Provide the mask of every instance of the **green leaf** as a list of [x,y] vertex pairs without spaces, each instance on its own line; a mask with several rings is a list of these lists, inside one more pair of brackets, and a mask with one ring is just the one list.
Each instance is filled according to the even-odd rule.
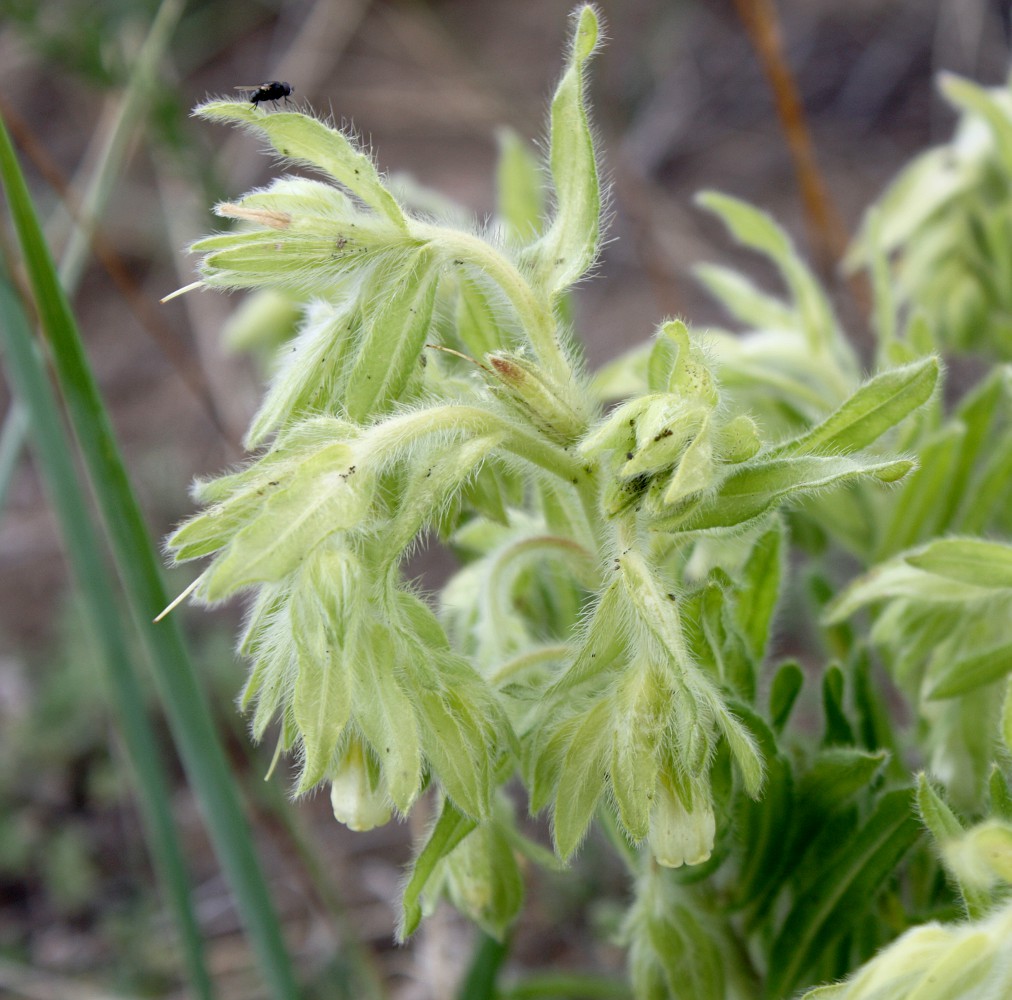
[[597,163],[584,94],[586,64],[597,46],[599,29],[597,16],[593,7],[585,5],[573,13],[574,30],[569,62],[552,101],[550,134],[551,142],[550,163],[555,199],[555,213],[550,227],[535,245],[538,282],[551,298],[557,296],[585,273],[595,259],[598,244],[601,206]]
[[431,664],[413,663],[406,677],[421,729],[425,753],[431,767],[447,795],[463,813],[479,820],[488,819],[493,787],[494,760],[502,749],[498,732],[503,722],[495,716],[496,708],[493,697],[483,681],[465,659],[450,654],[432,657]]
[[789,717],[804,682],[804,673],[795,661],[788,661],[779,667],[774,677],[769,696],[769,715],[774,732],[781,732]]
[[557,851],[563,859],[568,859],[584,837],[598,803],[604,792],[606,764],[613,731],[612,718],[613,705],[606,699],[601,699],[582,716],[582,720],[573,733],[563,760],[556,793],[553,817],[553,833]]
[[904,557],[909,564],[925,571],[957,582],[990,589],[1003,589],[1012,588],[1012,546],[998,542],[969,538],[938,539],[918,551]]
[[932,786],[924,772],[917,775],[917,786],[916,799],[918,811],[922,820],[940,847],[952,840],[958,839],[964,832],[964,827],[948,805]]
[[894,727],[893,716],[887,701],[887,694],[880,680],[872,676],[871,657],[866,650],[860,650],[852,664],[852,682],[856,715],[856,727],[862,745],[871,752],[885,751],[889,756],[889,774],[897,780],[903,780],[908,772],[898,748]]
[[376,312],[370,315],[354,361],[349,367],[343,403],[346,412],[352,420],[364,422],[372,415],[389,409],[397,402],[419,364],[422,351],[430,330],[439,276],[433,256],[425,250],[419,250],[402,274],[396,289]]
[[965,436],[965,428],[959,423],[949,423],[919,448],[919,466],[906,484],[892,510],[892,516],[884,530],[880,530],[876,550],[880,556],[890,555],[935,534],[944,500],[948,495],[952,476]]
[[407,470],[405,486],[401,492],[394,516],[384,534],[382,547],[387,561],[395,562],[401,555],[439,514],[467,480],[502,439],[502,434],[475,437],[434,458],[427,452]]
[[397,933],[397,940],[402,943],[415,932],[422,918],[421,897],[426,884],[436,869],[438,862],[449,854],[477,825],[476,821],[460,813],[450,801],[444,801],[441,813],[424,846],[412,864],[409,878],[402,895],[402,914]]
[[990,811],[993,816],[1008,821],[1012,821],[1012,792],[1000,766],[996,763],[992,763],[991,771],[988,784],[989,789]]
[[631,670],[617,692],[610,774],[611,784],[623,826],[634,841],[640,841],[649,834],[650,814],[656,788],[659,765],[657,749],[664,726],[669,699],[652,670]]
[[672,391],[672,383],[676,376],[680,363],[684,364],[691,350],[689,333],[685,324],[680,319],[664,323],[658,330],[649,354],[647,364],[647,383],[650,390],[657,393],[666,393]]
[[127,757],[151,858],[176,924],[193,994],[206,999],[215,995],[204,957],[204,945],[190,893],[190,882],[180,840],[172,818],[170,782],[137,670],[140,666],[131,649],[132,629],[124,614],[117,585],[107,567],[106,555],[90,513],[90,503],[85,484],[78,481],[69,432],[60,421],[60,405],[48,379],[43,357],[23,311],[5,277],[0,278],[0,329],[6,373],[17,398],[17,411],[25,417],[50,505],[58,520],[68,560],[107,673],[107,689]]
[[783,531],[781,525],[777,524],[759,537],[753,545],[741,572],[740,581],[737,585],[738,594],[734,607],[734,617],[745,639],[749,654],[757,664],[762,662],[779,596],[783,572],[784,550]]
[[999,157],[1007,174],[1012,176],[1012,121],[1003,103],[998,101],[992,92],[968,80],[951,73],[941,73],[939,80],[939,88],[947,100],[958,108],[968,111],[985,122],[993,137]]
[[208,601],[217,601],[250,584],[280,580],[293,571],[332,533],[357,525],[371,498],[371,492],[364,484],[365,473],[356,474],[352,449],[342,441],[322,449],[297,467],[290,479],[268,497],[259,516],[236,533],[225,551],[208,570],[200,592]]
[[414,247],[385,230],[378,230],[354,223],[335,233],[333,221],[327,232],[319,234],[312,231],[292,228],[240,230],[204,238],[191,245],[189,251],[201,255],[198,267],[202,284],[208,287],[232,289],[271,288],[287,290],[305,298],[335,290],[380,262],[386,263],[410,252]]
[[576,692],[581,688],[601,683],[602,676],[608,676],[626,652],[626,640],[624,635],[625,615],[622,584],[615,580],[605,588],[594,607],[583,642],[570,665],[546,693],[544,701],[548,704],[571,701]]
[[753,733],[765,760],[766,771],[763,794],[757,801],[740,795],[735,804],[736,837],[748,847],[742,854],[735,886],[735,907],[742,907],[760,903],[764,897],[773,895],[781,888],[788,857],[785,847],[789,842],[795,807],[794,777],[789,760],[778,750],[774,734],[757,715],[743,706],[735,707]]
[[523,902],[523,878],[505,830],[512,825],[512,819],[504,816],[480,826],[467,837],[444,862],[448,894],[454,905],[492,937],[502,941],[520,912]]
[[[788,235],[767,215],[744,201],[713,191],[707,191],[696,195],[696,203],[719,217],[737,241],[765,255],[778,267],[795,299],[803,331],[812,349],[820,352],[828,345],[840,346],[837,324],[830,305],[819,283],[802,262]],[[853,365],[852,359],[846,358],[849,365]]]
[[823,680],[822,689],[823,707],[825,718],[825,731],[823,737],[823,746],[842,745],[852,745],[855,741],[849,720],[849,714],[844,703],[844,676],[839,666],[833,665],[827,670]]
[[[916,803],[921,820],[928,829],[936,843],[937,848],[943,851],[950,843],[964,837],[964,826],[942,797],[933,787],[922,771],[917,777]],[[956,884],[970,919],[979,919],[985,915],[991,902],[990,895],[987,891],[966,883],[954,872],[947,868],[948,875]]]
[[867,819],[852,835],[837,840],[833,849],[826,852],[817,866],[797,889],[793,904],[771,946],[767,989],[770,996],[784,996],[801,985],[807,972],[847,933],[887,883],[897,864],[916,841],[920,833],[919,824],[912,813],[909,789],[900,789],[882,795]]
[[954,523],[957,510],[965,509],[968,491],[972,489],[975,495],[979,486],[979,480],[971,487],[982,453],[986,445],[988,455],[993,455],[995,438],[999,436],[1001,425],[1000,416],[1012,395],[1012,367],[1000,366],[962,399],[953,417],[966,429],[959,455],[950,477],[950,491],[945,502],[944,511],[939,519],[939,531],[958,529],[958,523]]
[[929,700],[937,700],[957,697],[982,686],[994,683],[1012,671],[1012,641],[963,657],[949,664],[939,675],[925,697]]
[[278,370],[246,434],[244,445],[251,449],[260,446],[269,434],[302,417],[337,411],[345,379],[349,356],[361,334],[362,317],[356,305],[335,309],[322,303],[314,303],[307,308],[305,317],[298,334],[287,346],[287,350],[281,356]]
[[968,534],[985,532],[995,519],[1007,518],[1009,507],[1007,500],[1008,484],[1012,479],[1012,427],[999,436],[988,440],[987,457],[967,494],[959,514],[957,525],[961,531]]
[[450,652],[450,642],[442,625],[427,602],[412,592],[402,589],[397,589],[394,595],[398,614],[403,617],[405,623],[409,628],[414,638],[430,650],[436,652]]
[[756,743],[747,729],[732,713],[726,710],[718,710],[715,714],[717,723],[728,744],[732,758],[739,770],[745,792],[752,798],[758,797],[764,781],[764,761]]
[[498,210],[500,216],[508,226],[511,236],[522,243],[527,243],[535,239],[540,230],[544,211],[544,192],[539,164],[526,143],[512,129],[502,128],[497,132],[499,151],[496,175]]
[[862,449],[876,440],[931,397],[937,384],[940,368],[938,358],[930,357],[906,366],[885,371],[865,383],[824,421],[800,437],[779,446],[772,452],[777,455],[792,456],[815,454],[844,455]]
[[716,300],[720,302],[733,318],[753,329],[792,329],[796,323],[794,311],[783,301],[762,291],[748,279],[732,269],[712,264],[702,264],[693,268],[693,274]]
[[828,624],[835,624],[844,620],[866,604],[889,598],[903,598],[940,606],[937,615],[946,614],[945,605],[973,604],[992,596],[992,591],[966,583],[959,583],[951,579],[914,568],[902,556],[876,567],[854,581],[826,607],[823,620]]
[[407,224],[401,208],[385,187],[372,160],[356,148],[345,135],[304,114],[285,112],[266,113],[246,102],[212,101],[196,107],[192,114],[211,120],[229,121],[263,134],[282,157],[306,163],[326,173],[363,202],[384,216],[400,231],[407,232]]
[[914,468],[914,462],[905,459],[874,463],[841,456],[836,458],[806,456],[799,458],[774,458],[767,461],[761,457],[745,465],[733,468],[712,497],[708,496],[705,501],[689,505],[681,512],[661,515],[653,523],[654,529],[676,532],[706,531],[743,525],[764,515],[787,499],[818,491],[861,478],[873,478],[885,483],[893,483],[902,478]]
[[400,665],[394,645],[382,624],[373,623],[364,634],[357,636],[356,648],[350,650],[346,661],[352,665],[352,685],[355,693],[354,719],[382,766],[391,798],[400,812],[407,813],[419,790],[421,781],[422,752],[414,707],[402,688],[398,672]]
[[636,994],[651,997],[690,997],[694,1000],[721,1000],[728,995],[726,968],[728,964],[721,940],[715,936],[713,927],[700,918],[700,907],[677,904],[666,908],[666,913],[654,915],[647,920],[647,932],[653,956],[663,970],[664,980],[663,993],[644,992]]
[[524,769],[530,796],[530,812],[536,816],[554,796],[572,739],[582,720],[580,716],[559,719],[559,713],[551,713],[532,729],[532,734],[524,742],[524,747],[527,752]]
[[661,507],[673,505],[685,498],[691,497],[708,489],[718,477],[713,453],[709,420],[705,417],[699,432],[686,446],[664,490]]
[[850,808],[855,799],[871,787],[881,777],[888,755],[883,751],[872,753],[851,747],[839,746],[820,750],[809,769],[798,782],[797,797],[798,804],[794,826],[796,861],[803,860],[800,856],[818,836],[830,836],[841,815]]
[[478,361],[487,354],[507,346],[509,342],[502,323],[497,321],[497,311],[485,289],[476,281],[462,275],[459,279],[459,293],[456,312],[456,328],[462,349],[468,352]]
[[299,794],[309,790],[325,777],[341,735],[350,718],[353,699],[349,669],[344,657],[346,640],[346,612],[342,605],[342,589],[357,583],[340,578],[341,560],[329,560],[326,568],[337,571],[324,585],[330,584],[328,589],[318,589],[316,580],[303,582],[292,594],[290,612],[298,659],[298,676],[295,683],[293,706],[296,721],[303,741],[305,756],[298,787]]

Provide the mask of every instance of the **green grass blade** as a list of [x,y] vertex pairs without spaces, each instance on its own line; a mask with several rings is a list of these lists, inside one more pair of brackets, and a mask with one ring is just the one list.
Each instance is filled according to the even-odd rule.
[[233,891],[273,997],[296,998],[297,991],[279,925],[217,733],[178,627],[171,618],[155,626],[151,621],[168,602],[159,563],[123,465],[108,418],[89,367],[68,301],[62,291],[5,127],[0,127],[0,172],[43,327],[50,343],[56,372],[137,625],[154,666],[168,718],[185,770],[201,803],[214,847]]
[[81,515],[90,506],[78,483],[70,446],[61,423],[59,407],[26,318],[9,284],[0,278],[0,335],[4,344],[9,377],[20,399],[14,410],[28,424],[51,503],[61,525],[67,555],[100,646],[110,681],[109,689],[135,777],[139,803],[153,859],[173,910],[194,996],[210,998],[214,995],[203,953],[203,944],[189,893],[189,880],[170,812],[169,784],[125,639],[126,629],[118,603],[111,597],[118,591],[107,570],[100,540],[89,517]]

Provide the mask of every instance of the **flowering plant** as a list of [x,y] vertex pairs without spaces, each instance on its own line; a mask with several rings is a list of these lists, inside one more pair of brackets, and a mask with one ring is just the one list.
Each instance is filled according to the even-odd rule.
[[[335,816],[356,831],[377,827],[431,794],[439,813],[405,884],[400,935],[407,938],[441,895],[501,939],[522,912],[521,856],[552,866],[570,860],[597,819],[634,872],[634,896],[623,929],[637,997],[775,997],[847,974],[894,941],[851,981],[816,991],[820,997],[914,996],[941,957],[971,956],[980,981],[1012,989],[1005,934],[1012,810],[1006,775],[1012,708],[998,696],[1012,665],[1006,627],[1012,590],[1012,547],[978,536],[1009,521],[1004,500],[1012,454],[1009,371],[999,368],[947,416],[937,391],[942,371],[931,326],[916,316],[901,330],[882,244],[873,225],[862,246],[877,276],[880,352],[867,378],[822,289],[773,220],[742,202],[712,192],[699,200],[744,244],[766,255],[781,272],[789,296],[777,299],[723,268],[707,267],[700,276],[750,332],[699,335],[678,319],[662,323],[652,340],[591,377],[567,317],[568,290],[589,272],[600,249],[603,196],[585,94],[587,66],[599,43],[598,13],[588,5],[576,11],[566,66],[552,102],[546,174],[517,137],[503,142],[499,217],[484,229],[429,215],[389,181],[351,138],[310,115],[221,100],[198,106],[197,116],[255,131],[287,162],[314,170],[321,178],[287,175],[215,210],[239,226],[196,242],[202,286],[255,291],[273,323],[266,296],[283,296],[295,321],[246,442],[257,453],[243,469],[194,487],[203,508],[168,540],[176,561],[210,558],[193,591],[205,603],[247,592],[252,601],[239,647],[252,666],[242,700],[257,740],[270,733],[299,760],[298,794],[329,785]],[[439,595],[421,594],[403,575],[404,558],[430,532],[452,547],[462,566]],[[776,621],[822,631],[821,666],[769,655]],[[514,811],[517,778],[533,813],[549,811],[555,856],[520,833]],[[821,734],[813,738],[793,710],[803,687],[821,692]],[[873,650],[918,719],[904,730],[892,720],[886,674],[872,667]],[[919,752],[951,801],[982,824],[967,831],[938,790],[908,768]],[[832,553],[844,550],[867,571],[843,589]],[[961,902],[974,924],[908,928],[938,913],[953,919]],[[863,606],[876,609],[869,635],[849,624]],[[970,995],[955,975],[938,997]],[[938,862],[923,839],[925,825],[943,851]],[[997,428],[1001,447],[988,455],[983,442]]]

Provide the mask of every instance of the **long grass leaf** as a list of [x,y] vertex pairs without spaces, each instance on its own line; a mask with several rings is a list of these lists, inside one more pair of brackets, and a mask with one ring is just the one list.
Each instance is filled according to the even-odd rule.
[[201,803],[214,846],[235,896],[273,996],[292,999],[298,994],[279,925],[206,699],[197,680],[180,632],[173,618],[152,626],[152,619],[167,603],[159,562],[130,485],[110,424],[85,355],[70,306],[62,290],[5,127],[0,127],[0,172],[43,327],[49,341],[58,378],[136,622],[155,669],[169,722],[187,774]]
[[11,382],[20,398],[15,409],[28,423],[51,503],[60,524],[67,555],[100,646],[110,679],[109,690],[135,776],[137,793],[153,860],[173,909],[194,995],[210,999],[214,994],[203,954],[203,944],[189,893],[189,880],[169,807],[169,783],[124,636],[129,628],[113,595],[118,591],[106,567],[102,546],[90,517],[81,515],[89,506],[77,478],[71,451],[59,414],[59,407],[26,318],[10,286],[0,278],[0,329]]

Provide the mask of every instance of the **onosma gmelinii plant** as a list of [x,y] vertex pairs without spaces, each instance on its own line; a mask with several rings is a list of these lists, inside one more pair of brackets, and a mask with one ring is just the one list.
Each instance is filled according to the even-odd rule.
[[[270,387],[246,437],[255,457],[240,471],[195,485],[203,509],[169,539],[176,560],[209,558],[194,591],[206,603],[246,591],[251,602],[240,648],[252,665],[243,698],[257,740],[270,731],[299,762],[298,794],[328,785],[337,819],[359,831],[407,814],[423,793],[435,798],[439,818],[418,853],[404,891],[401,936],[413,933],[425,908],[444,895],[491,934],[503,938],[522,912],[520,857],[551,857],[516,828],[517,784],[534,814],[548,810],[557,859],[569,860],[597,819],[632,871],[633,898],[622,929],[637,997],[779,997],[815,983],[854,977],[819,991],[820,997],[923,997],[1007,996],[1012,989],[1008,908],[1012,807],[1006,775],[1011,712],[1001,693],[1011,666],[1012,548],[1001,542],[1012,458],[1009,370],[997,368],[948,415],[937,394],[940,368],[930,316],[899,308],[890,293],[896,227],[883,245],[873,219],[859,250],[875,274],[880,351],[867,379],[822,289],[780,229],[760,211],[717,193],[700,198],[739,241],[765,254],[781,272],[788,295],[780,299],[713,265],[699,275],[748,332],[697,337],[682,321],[663,322],[650,342],[591,377],[568,321],[567,292],[593,265],[600,245],[601,189],[585,95],[585,76],[600,35],[594,8],[577,10],[566,66],[551,104],[549,156],[543,170],[516,136],[503,141],[499,217],[484,229],[414,208],[417,193],[390,185],[352,139],[309,115],[212,100],[194,113],[257,132],[283,159],[318,176],[287,175],[215,210],[239,225],[195,243],[203,286],[256,291],[243,321],[280,344]],[[427,532],[451,545],[462,566],[440,595],[422,595],[402,576],[402,561]],[[768,659],[770,629],[787,580],[789,546],[796,569],[783,631],[815,634],[807,669]],[[796,727],[792,709],[803,686],[821,699],[821,724]],[[902,728],[891,718],[883,688],[888,674],[916,721]],[[841,590],[838,552],[866,570]],[[861,607],[873,608],[870,633],[850,623]],[[941,790],[909,771],[920,758]]]

